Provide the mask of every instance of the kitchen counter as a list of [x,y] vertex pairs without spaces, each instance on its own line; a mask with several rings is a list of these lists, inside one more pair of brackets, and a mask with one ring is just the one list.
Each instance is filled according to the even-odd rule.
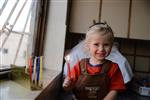
[[[33,91],[29,88],[26,87],[28,86],[24,86],[22,85],[17,83],[17,82],[10,80],[6,79],[0,80],[0,100],[34,100],[41,92],[46,86],[47,88],[48,83],[49,85],[53,79],[60,73],[59,71],[51,70],[44,70],[43,73],[43,89],[39,90]],[[27,83],[26,84],[24,80],[22,83],[22,84],[31,85]],[[29,85],[28,87],[30,87]]]
[[120,93],[118,96],[117,100],[150,100],[150,96],[143,96],[136,93],[131,90],[128,90],[124,93]]

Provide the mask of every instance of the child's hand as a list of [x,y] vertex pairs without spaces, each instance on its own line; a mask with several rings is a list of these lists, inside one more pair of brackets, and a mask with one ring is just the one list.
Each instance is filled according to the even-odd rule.
[[74,85],[73,84],[73,79],[68,77],[66,78],[65,79],[63,83],[63,87],[65,91],[68,91],[72,89]]

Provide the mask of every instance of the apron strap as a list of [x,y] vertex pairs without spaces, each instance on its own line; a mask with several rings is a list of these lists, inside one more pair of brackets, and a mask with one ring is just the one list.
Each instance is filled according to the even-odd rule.
[[103,65],[102,68],[101,74],[102,73],[107,73],[109,71],[111,62],[112,61],[106,60]]
[[88,74],[86,68],[86,64],[88,59],[86,58],[82,59],[81,58],[80,65],[81,73],[86,74]]

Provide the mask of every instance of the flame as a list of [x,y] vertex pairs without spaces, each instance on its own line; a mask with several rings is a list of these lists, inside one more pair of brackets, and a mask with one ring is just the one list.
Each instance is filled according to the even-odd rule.
[[65,57],[66,62],[67,61],[70,61],[70,57],[71,58],[69,54]]

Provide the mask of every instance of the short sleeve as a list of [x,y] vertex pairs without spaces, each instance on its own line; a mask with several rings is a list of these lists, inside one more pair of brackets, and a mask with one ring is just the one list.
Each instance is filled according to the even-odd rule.
[[123,77],[119,68],[117,64],[113,63],[115,64],[112,64],[112,66],[108,74],[109,74],[110,78],[110,90],[115,90],[122,91],[126,89],[126,87],[123,80]]

